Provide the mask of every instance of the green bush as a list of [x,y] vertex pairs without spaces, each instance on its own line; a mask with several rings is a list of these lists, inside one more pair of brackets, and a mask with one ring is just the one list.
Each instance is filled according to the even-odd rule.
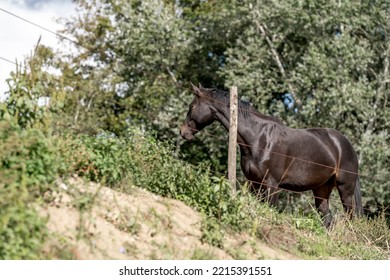
[[15,203],[15,198],[12,205],[0,209],[0,259],[39,259],[40,257],[43,244],[47,236],[46,225],[46,221],[36,213],[34,209],[28,207],[28,205]]
[[98,136],[80,135],[69,135],[65,137],[58,138],[60,154],[64,164],[60,174],[65,176],[75,174],[88,180],[99,182],[103,182],[111,186],[116,186],[122,182],[129,172],[128,165],[132,164],[132,160],[128,153],[128,145],[123,139],[114,137],[107,134],[102,134]]
[[40,253],[40,249],[46,237],[45,230],[45,222],[31,206],[39,198],[45,198],[50,191],[50,187],[56,177],[59,164],[56,158],[56,152],[49,140],[39,130],[33,129],[23,130],[19,127],[4,121],[0,121],[0,259],[31,259],[38,258]]
[[83,140],[85,137],[81,136],[77,138],[76,136],[72,135],[67,135],[65,136],[57,137],[57,143],[59,152],[59,156],[61,159],[63,164],[62,164],[59,172],[61,176],[66,177],[74,174],[87,179],[94,181],[99,181],[98,173],[96,169],[94,159],[94,155],[89,148],[86,147]]
[[45,135],[40,131],[36,129],[23,130],[4,121],[0,121],[0,185],[5,194],[11,194],[13,189],[19,189],[20,192],[24,186],[29,196],[33,195],[37,196],[44,193],[49,189],[49,185],[56,179],[59,163],[56,157],[56,150]]

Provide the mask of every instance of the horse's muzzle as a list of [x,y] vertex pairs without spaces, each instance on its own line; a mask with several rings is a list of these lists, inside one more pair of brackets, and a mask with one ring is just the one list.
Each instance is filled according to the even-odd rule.
[[180,134],[184,139],[189,141],[194,139],[194,130],[193,130],[188,126],[185,124],[183,124],[180,128]]

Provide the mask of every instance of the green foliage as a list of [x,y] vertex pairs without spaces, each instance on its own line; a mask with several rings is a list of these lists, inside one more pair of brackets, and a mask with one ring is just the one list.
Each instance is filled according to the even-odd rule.
[[118,138],[110,136],[109,134],[102,134],[96,137],[92,136],[81,135],[77,137],[73,135],[69,135],[65,138],[61,137],[58,139],[61,152],[67,170],[63,170],[64,175],[71,174],[76,174],[92,181],[103,181],[110,185],[115,185],[122,181],[126,175],[126,163],[129,159],[127,155],[122,149],[125,149],[124,142]]
[[51,186],[57,175],[57,170],[59,166],[56,156],[56,152],[49,140],[37,129],[23,130],[5,121],[0,121],[0,240],[0,259],[32,259],[39,258],[40,250],[47,235],[45,225],[45,220],[39,216],[32,206],[38,198],[50,199],[50,194]]
[[17,201],[17,198],[13,198],[12,205],[7,205],[5,208],[1,203],[0,218],[0,259],[39,259],[41,255],[41,251],[45,240],[48,235],[46,228],[46,220],[39,216],[36,211],[27,207],[21,201]]
[[65,136],[57,137],[56,138],[58,145],[58,150],[64,164],[61,166],[60,173],[61,176],[67,176],[73,174],[87,178],[97,178],[98,176],[93,160],[93,155],[85,146],[81,138],[79,138],[74,135],[70,134],[66,134]]
[[223,248],[225,230],[221,227],[221,225],[216,218],[212,217],[205,217],[202,221],[202,234],[201,238],[202,242],[204,242],[216,247]]
[[173,114],[172,108],[177,108],[181,105],[176,97],[183,98],[184,94],[182,75],[188,62],[188,56],[192,53],[188,51],[193,41],[192,31],[188,26],[188,22],[182,20],[177,12],[175,4],[168,1],[151,0],[147,1],[131,1],[117,0],[107,1],[81,0],[78,3],[82,13],[80,17],[68,20],[66,24],[68,33],[72,33],[77,30],[84,30],[76,35],[81,46],[79,54],[64,56],[61,60],[60,66],[65,74],[67,85],[71,86],[76,94],[68,95],[65,103],[66,115],[71,112],[74,117],[66,124],[83,130],[88,129],[96,132],[100,129],[112,131],[119,136],[124,133],[129,123],[138,125],[140,121],[148,127],[156,126],[172,133],[171,124],[178,125],[178,115]]
[[45,137],[41,131],[35,129],[27,130],[23,130],[4,121],[0,121],[0,182],[1,190],[0,201],[5,204],[12,201],[7,199],[8,196],[32,197],[36,197],[45,193],[50,189],[50,184],[56,179],[59,163],[56,157],[56,151],[49,139]]
[[[364,191],[363,198],[367,208],[373,213],[377,213],[385,210],[388,216],[390,213],[389,204],[390,206],[390,176],[388,167],[390,164],[390,150],[386,144],[387,133],[385,134],[373,135],[363,138],[363,140],[370,139],[367,145],[361,145],[360,149],[361,161],[360,161],[362,173],[369,175],[361,177],[361,183]],[[390,222],[390,215],[388,219]]]
[[6,80],[10,90],[4,94],[8,97],[5,101],[0,103],[0,119],[10,122],[24,129],[33,128],[39,128],[44,131],[52,128],[50,126],[52,119],[51,113],[57,111],[61,106],[61,87],[53,87],[53,76],[45,71],[45,68],[51,64],[49,62],[54,55],[50,48],[37,45],[34,54],[27,58],[24,64],[18,65],[15,71],[11,73],[11,77]]

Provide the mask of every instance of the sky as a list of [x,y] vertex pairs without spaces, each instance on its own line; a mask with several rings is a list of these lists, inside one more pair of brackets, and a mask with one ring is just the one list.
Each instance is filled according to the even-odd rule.
[[[25,57],[31,53],[41,35],[41,44],[53,47],[57,49],[61,47],[58,38],[54,35],[27,23],[0,10],[0,56],[7,59],[20,62]],[[57,24],[55,20],[61,17],[68,17],[75,13],[75,6],[71,0],[0,0],[0,8],[8,11],[46,28],[55,31],[61,29],[61,25]],[[9,76],[10,72],[15,70],[15,65],[4,61],[0,59],[0,99],[4,98],[4,93],[8,88],[5,81]]]

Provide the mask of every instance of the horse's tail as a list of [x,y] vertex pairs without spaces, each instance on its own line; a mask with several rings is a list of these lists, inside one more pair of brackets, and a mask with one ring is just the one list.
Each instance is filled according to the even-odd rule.
[[361,190],[360,185],[360,180],[358,176],[356,179],[355,192],[354,191],[355,202],[355,212],[358,217],[362,217],[364,214],[364,212],[362,204]]

